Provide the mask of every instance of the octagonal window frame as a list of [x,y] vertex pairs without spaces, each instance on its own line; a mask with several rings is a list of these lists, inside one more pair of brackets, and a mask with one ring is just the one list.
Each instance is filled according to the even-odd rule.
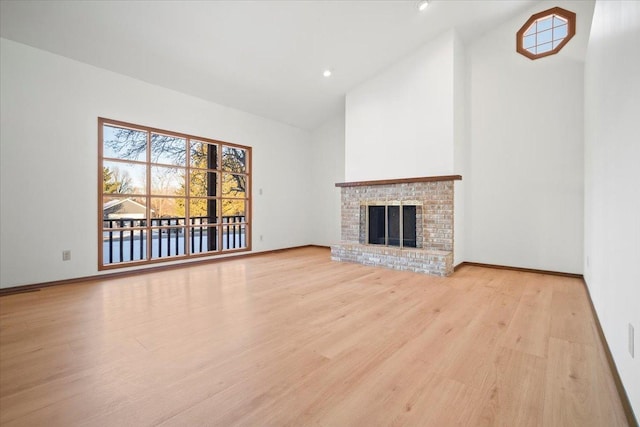
[[[571,39],[575,35],[576,29],[576,14],[568,10],[559,7],[555,7],[532,15],[519,30],[516,35],[516,51],[529,59],[534,60],[558,53]],[[555,38],[556,29],[565,26],[565,24],[555,25],[556,17],[566,22],[566,34],[563,38]],[[539,53],[535,53],[528,50],[532,47],[536,48],[546,44],[550,44],[552,48]],[[538,43],[538,34],[549,33],[549,31],[551,36],[550,41],[545,41],[542,43]],[[551,25],[540,30],[536,27],[540,23],[548,19],[551,19]],[[535,40],[535,45],[525,47],[525,39],[530,39],[533,35]],[[533,32],[529,31],[533,25],[537,25]]]

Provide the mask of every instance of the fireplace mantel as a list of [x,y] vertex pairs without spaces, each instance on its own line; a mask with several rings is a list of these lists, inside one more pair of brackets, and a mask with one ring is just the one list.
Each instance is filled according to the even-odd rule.
[[354,187],[371,186],[395,184],[410,183],[433,182],[462,180],[462,175],[447,175],[445,176],[417,177],[411,178],[388,179],[384,180],[360,181],[337,183],[334,185],[337,187]]

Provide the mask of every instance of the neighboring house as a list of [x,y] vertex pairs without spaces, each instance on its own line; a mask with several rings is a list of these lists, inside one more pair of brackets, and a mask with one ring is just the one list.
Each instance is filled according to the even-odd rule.
[[[103,205],[103,219],[119,219],[123,218],[132,219],[144,219],[146,216],[146,206],[135,201],[129,198],[126,199],[109,201]],[[153,208],[151,212],[153,215]]]

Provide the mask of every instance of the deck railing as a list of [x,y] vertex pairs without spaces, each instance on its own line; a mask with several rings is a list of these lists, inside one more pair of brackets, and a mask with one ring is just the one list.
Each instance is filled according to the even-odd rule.
[[129,218],[103,219],[103,261],[105,265],[116,263],[147,259],[147,221],[150,221],[152,258],[158,258],[171,256],[184,255],[186,250],[185,237],[188,229],[189,254],[201,253],[219,250],[218,232],[222,233],[221,245],[223,250],[242,248],[246,247],[246,229],[245,216],[237,215],[235,216],[223,216],[220,224],[216,224],[216,218],[210,217],[190,217],[188,226],[185,217],[141,219]]

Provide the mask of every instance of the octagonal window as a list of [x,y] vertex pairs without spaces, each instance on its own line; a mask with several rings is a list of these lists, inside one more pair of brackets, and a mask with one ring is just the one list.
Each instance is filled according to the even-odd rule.
[[517,52],[531,59],[536,59],[557,53],[562,49],[575,34],[575,13],[558,7],[557,7],[532,15],[529,19],[520,29],[517,34]]

